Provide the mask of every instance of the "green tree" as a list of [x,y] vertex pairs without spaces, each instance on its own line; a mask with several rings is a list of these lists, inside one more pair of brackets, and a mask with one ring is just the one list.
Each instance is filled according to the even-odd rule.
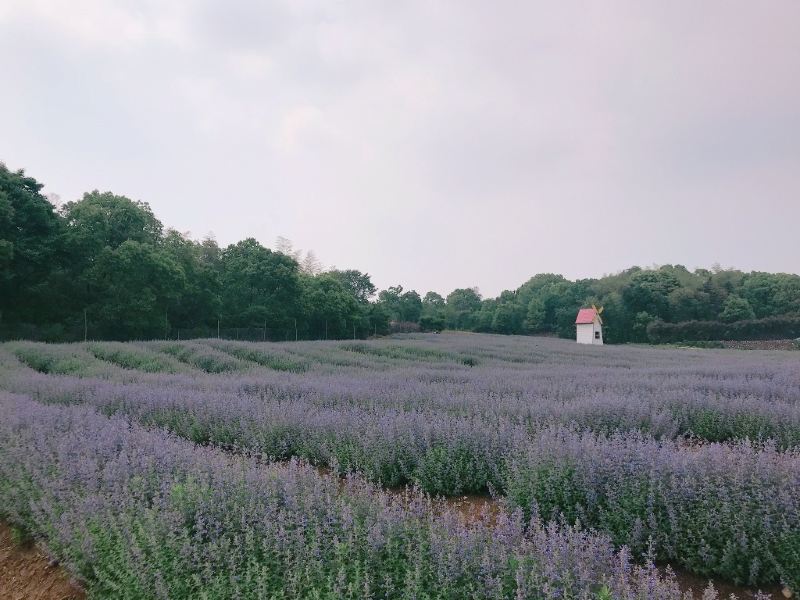
[[756,318],[780,315],[800,311],[800,278],[796,275],[763,273],[758,271],[743,276],[742,285],[734,291],[748,302],[754,312]]
[[446,303],[444,298],[439,293],[432,291],[428,291],[422,299],[423,311],[430,312],[434,312],[440,310],[444,310]]
[[46,322],[61,316],[60,311],[64,303],[52,303],[52,275],[62,267],[61,259],[63,248],[62,232],[63,228],[54,207],[41,193],[43,185],[22,171],[13,172],[0,162],[0,324],[18,322]]
[[61,210],[65,227],[64,237],[71,269],[74,275],[68,295],[73,301],[73,310],[78,313],[88,306],[96,306],[97,299],[105,295],[105,290],[98,288],[96,274],[93,270],[95,263],[103,256],[115,250],[128,241],[153,247],[161,243],[162,223],[156,218],[147,204],[108,192],[101,193],[96,191],[84,194],[81,200],[65,204]]
[[443,314],[432,314],[428,315],[423,315],[420,319],[420,328],[424,331],[429,331],[440,332],[445,328],[446,322]]
[[167,230],[160,247],[183,271],[185,278],[185,287],[183,292],[174,302],[170,308],[170,322],[176,327],[191,327],[214,326],[220,311],[220,295],[219,264],[221,251],[213,239],[207,239],[202,242],[196,242],[173,230]]
[[303,286],[304,324],[311,338],[344,338],[353,337],[353,326],[357,335],[362,338],[369,326],[368,315],[362,312],[357,299],[353,295],[337,278],[327,274],[302,277]]
[[419,294],[416,291],[412,290],[403,293],[400,297],[400,320],[407,322],[418,322],[422,313],[422,300]]
[[403,293],[403,288],[400,284],[396,286],[392,286],[380,292],[378,296],[378,301],[389,316],[390,320],[394,321],[398,321],[402,320],[401,309],[401,297]]
[[221,311],[224,321],[230,326],[261,326],[266,322],[267,329],[274,332],[293,326],[294,319],[301,316],[301,290],[298,265],[294,259],[281,253],[272,252],[251,237],[223,249],[220,260]]
[[648,341],[647,328],[652,323],[658,319],[645,311],[641,311],[634,315],[631,339],[637,342],[644,342]]
[[379,302],[383,305],[393,321],[408,322],[418,322],[422,313],[422,300],[417,292],[413,290],[409,291],[404,291],[402,286],[398,285],[381,291],[379,295]]
[[378,302],[368,304],[367,312],[369,323],[369,332],[378,335],[385,335],[389,333],[389,328],[390,316],[384,305]]
[[622,289],[622,296],[628,310],[635,314],[646,312],[655,317],[669,320],[669,296],[672,291],[680,287],[680,283],[673,273],[668,270],[641,271],[632,277],[630,283]]
[[530,332],[536,332],[544,330],[545,326],[546,310],[545,303],[543,299],[539,297],[534,297],[528,302],[524,324],[525,329]]
[[186,281],[185,274],[179,265],[162,249],[132,240],[127,240],[114,249],[107,247],[100,253],[87,275],[97,293],[88,309],[92,324],[92,334],[103,338],[122,339],[163,337],[169,325],[169,310],[184,292]]
[[369,332],[378,335],[386,335],[389,331],[389,312],[387,311],[385,306],[378,302],[371,303],[367,309],[367,315],[369,319]]
[[105,248],[115,249],[127,241],[156,245],[160,242],[163,226],[155,216],[147,203],[132,200],[126,197],[96,190],[85,194],[80,201],[66,203],[61,210],[66,225],[68,241],[73,253],[91,262]]
[[517,326],[516,313],[512,304],[502,303],[497,306],[492,321],[492,330],[498,333],[511,334],[516,332]]
[[442,331],[446,326],[446,320],[445,316],[446,306],[445,299],[439,294],[429,290],[422,299],[422,315],[420,318],[420,326],[425,331]]
[[723,309],[719,316],[721,321],[728,322],[751,319],[755,318],[755,314],[750,304],[747,300],[736,295],[729,295],[723,306]]
[[511,291],[507,290],[502,292],[498,299],[497,306],[492,322],[492,330],[499,333],[512,334],[518,334],[523,332],[524,328],[524,323],[526,318],[527,308],[519,302],[517,291]]
[[713,316],[708,312],[709,297],[707,293],[703,291],[684,287],[680,287],[671,291],[668,295],[668,301],[669,307],[668,312],[673,321],[678,321],[699,320]]
[[376,286],[371,282],[370,275],[354,269],[346,270],[330,270],[327,274],[340,282],[356,300],[362,303],[366,303],[376,294]]
[[468,329],[472,328],[476,320],[476,314],[481,308],[481,296],[476,288],[459,288],[451,292],[446,299],[446,318],[448,327],[458,329]]

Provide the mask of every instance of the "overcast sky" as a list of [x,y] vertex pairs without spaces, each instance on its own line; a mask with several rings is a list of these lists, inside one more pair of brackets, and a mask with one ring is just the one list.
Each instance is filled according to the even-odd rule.
[[325,265],[366,270],[380,288],[397,283],[421,292],[477,285],[486,296],[517,286],[537,272],[560,272],[571,278],[603,275],[634,265],[679,263],[691,268],[719,263],[748,270],[800,272],[800,4],[797,0],[731,1],[470,2],[196,1],[0,0],[0,157],[11,169],[24,168],[67,202],[96,187],[148,202],[163,223],[200,239],[212,231],[221,245],[252,236],[271,248],[279,234],[314,252]]

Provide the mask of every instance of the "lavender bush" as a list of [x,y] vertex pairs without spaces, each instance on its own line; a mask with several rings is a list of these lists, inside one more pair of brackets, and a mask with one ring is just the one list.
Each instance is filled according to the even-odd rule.
[[625,544],[635,552],[644,552],[653,542],[659,559],[683,566],[703,575],[717,575],[738,583],[756,584],[780,581],[794,589],[800,589],[800,451],[778,452],[774,446],[741,442],[731,445],[713,444],[691,447],[652,439],[637,433],[602,435],[550,427],[510,453],[505,491],[510,502],[542,517],[565,515],[568,521],[606,531],[617,545]]
[[86,345],[88,351],[96,358],[116,365],[125,369],[132,369],[152,373],[178,373],[192,370],[177,360],[167,355],[142,348],[131,344],[116,342],[93,342]]
[[[26,394],[46,403],[87,404],[108,415],[121,414],[144,425],[165,428],[189,440],[278,459],[299,457],[346,472],[353,471],[388,487],[412,483],[429,492],[450,495],[495,489],[529,511],[535,499],[540,513],[550,518],[554,509],[581,523],[610,531],[614,542],[631,544],[638,556],[651,533],[659,556],[699,572],[764,583],[792,580],[791,569],[796,569],[797,496],[785,491],[775,480],[796,481],[796,450],[800,437],[800,353],[713,351],[620,347],[586,348],[562,340],[466,335],[433,335],[367,342],[313,342],[266,344],[214,340],[121,345],[140,353],[168,358],[179,355],[187,373],[149,373],[114,365],[84,351],[82,345],[37,345],[52,355],[79,356],[85,363],[73,376],[39,372],[21,366],[8,345],[0,347],[0,388]],[[706,442],[725,442],[727,480],[712,469],[695,468],[685,489],[699,488],[707,497],[716,491],[731,513],[754,514],[748,524],[707,521],[719,507],[705,506],[703,516],[679,522],[681,534],[662,521],[667,508],[632,503],[620,514],[643,523],[634,531],[614,528],[613,519],[600,518],[590,507],[602,505],[618,485],[640,486],[657,472],[664,474],[655,490],[667,489],[664,478],[681,479],[669,469],[683,464]],[[596,440],[597,452],[553,459],[554,480],[541,488],[535,449],[554,437],[553,430]],[[567,478],[563,473],[590,473],[597,456],[616,457],[622,435],[629,447],[618,457],[657,456],[656,464],[633,460],[601,480]],[[669,495],[668,510],[691,516],[697,496],[688,493]],[[744,477],[735,466],[760,460],[778,456],[771,471],[753,467]],[[749,508],[759,494],[764,513]],[[549,499],[559,488],[564,498]],[[303,365],[285,369],[274,365]]]
[[25,342],[12,342],[5,345],[6,349],[27,366],[41,373],[59,375],[74,375],[92,377],[112,377],[116,369],[110,364],[92,360],[92,356],[79,344],[61,345]]
[[553,523],[523,522],[521,512],[500,514],[493,525],[466,522],[454,511],[410,491],[396,499],[351,476],[343,485],[297,463],[267,467],[245,457],[233,457],[208,448],[200,448],[160,431],[148,431],[119,418],[106,418],[85,407],[48,407],[20,396],[0,395],[0,516],[26,529],[85,581],[90,597],[137,598],[443,598],[685,598],[672,577],[661,578],[653,566],[633,566],[626,551],[615,552],[607,538]]
[[226,340],[209,340],[205,342],[212,347],[242,360],[251,362],[272,369],[280,371],[303,372],[309,368],[309,362],[295,356],[288,352],[274,348],[257,347],[253,344]]
[[243,370],[247,368],[248,364],[217,350],[207,345],[190,342],[179,343],[163,342],[150,342],[145,344],[145,347],[159,351],[171,356],[184,363],[210,373],[222,373]]

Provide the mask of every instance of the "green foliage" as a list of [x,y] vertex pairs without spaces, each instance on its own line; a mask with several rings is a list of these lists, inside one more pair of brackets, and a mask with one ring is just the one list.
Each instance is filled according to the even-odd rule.
[[755,313],[747,300],[738,296],[731,294],[726,300],[723,305],[723,309],[719,316],[721,321],[729,323],[735,321],[746,320],[755,318]]
[[429,493],[457,495],[465,493],[478,493],[485,492],[484,485],[487,480],[491,480],[491,475],[487,473],[484,463],[475,459],[475,452],[466,447],[434,446],[424,455],[414,474],[414,482]]
[[332,270],[327,273],[328,276],[337,280],[349,293],[353,297],[358,301],[362,303],[368,302],[372,296],[376,293],[377,289],[372,282],[369,275],[353,269],[347,270]]
[[508,334],[554,334],[571,339],[575,334],[574,318],[579,308],[595,303],[604,306],[604,340],[611,343],[651,342],[793,336],[792,318],[800,314],[800,275],[701,268],[691,272],[680,264],[644,269],[636,266],[602,278],[571,281],[559,274],[539,273],[514,290],[505,290],[497,298],[482,298],[477,288],[457,288],[444,298],[434,291],[421,295],[398,285],[381,291],[373,302],[376,289],[368,274],[355,269],[322,271],[310,252],[303,263],[285,239],[276,252],[250,238],[221,249],[212,238],[196,242],[162,225],[147,203],[95,190],[57,210],[41,193],[43,185],[22,171],[12,172],[0,163],[0,338],[57,341],[92,339],[135,339],[191,337],[216,337],[218,327],[232,336],[247,330],[246,338],[279,340],[365,337],[389,333],[392,320],[409,330],[440,331],[444,328]]
[[434,314],[436,315],[423,315],[420,319],[420,326],[422,331],[433,332],[439,332],[444,330],[446,323],[444,315]]
[[279,371],[302,372],[306,371],[309,367],[309,363],[300,358],[281,351],[271,351],[266,347],[255,347],[249,344],[242,344],[230,341],[216,341],[212,340],[207,343],[213,347],[229,354],[239,359],[253,362],[265,367]]
[[423,306],[422,299],[416,291],[403,291],[403,287],[399,285],[387,288],[379,293],[379,302],[385,306],[390,316],[391,320],[401,322],[418,322],[422,314]]
[[654,317],[669,318],[669,294],[679,288],[680,284],[677,278],[668,270],[660,269],[649,271],[642,271],[634,275],[626,286],[622,290],[622,296],[630,312],[637,314],[646,313]]
[[[459,289],[449,295],[444,308],[447,327],[505,334],[554,333],[572,339],[575,335],[574,319],[579,308],[596,304],[604,307],[604,340],[610,343],[724,339],[756,339],[760,337],[792,337],[795,330],[791,324],[793,315],[800,315],[800,276],[794,275],[699,269],[691,272],[681,265],[665,265],[655,269],[632,268],[607,277],[572,282],[559,275],[544,273],[535,276],[514,291],[505,291],[497,298],[481,299],[475,290]],[[720,326],[702,326],[703,334],[693,333],[691,323],[728,321],[732,328],[724,329]],[[759,326],[754,324],[753,315],[774,315],[774,320]]]
[[97,254],[105,248],[115,249],[128,240],[146,244],[154,244],[159,241],[163,227],[161,223],[152,212],[148,204],[108,192],[101,193],[96,190],[85,194],[80,201],[66,203],[61,211],[66,225],[70,247],[81,251],[80,255],[87,259]]
[[170,306],[182,295],[186,282],[185,274],[179,265],[160,248],[128,239],[114,249],[107,247],[101,251],[95,263],[87,272],[93,287],[97,291],[91,312],[101,337],[121,337],[127,339],[139,339],[157,337],[168,327],[168,314]]
[[246,368],[246,364],[224,353],[207,346],[195,343],[173,343],[151,342],[153,348],[174,357],[182,362],[210,373],[220,373],[237,371]]
[[301,285],[298,264],[294,259],[266,248],[251,237],[228,247],[222,252],[220,260],[220,272],[222,313],[227,322],[240,326],[266,321],[268,328],[279,328],[288,326],[293,319],[297,317],[300,310]]
[[14,545],[23,547],[28,546],[33,543],[34,539],[28,529],[22,526],[12,526],[10,529],[10,534],[11,540]]
[[720,340],[748,340],[793,338],[800,335],[800,315],[789,315],[758,319],[754,319],[724,323],[720,321],[692,321],[677,323],[670,323],[655,321],[648,326],[647,332],[648,340],[654,343],[673,343],[688,340],[697,341]]
[[7,321],[38,321],[49,322],[61,316],[62,304],[52,302],[53,289],[51,280],[64,266],[62,250],[63,222],[59,219],[54,206],[40,193],[43,185],[21,171],[13,172],[0,162],[0,319]]
[[429,291],[422,300],[422,313],[419,322],[422,331],[432,331],[439,332],[445,329],[447,324],[446,319],[446,301],[441,295],[435,292]]
[[14,342],[9,344],[9,348],[17,359],[29,367],[41,373],[59,375],[71,375],[93,377],[106,377],[114,371],[114,367],[97,360],[80,345],[62,345],[36,344],[28,342]]
[[481,297],[476,288],[462,288],[455,290],[448,295],[446,301],[446,311],[447,327],[455,329],[469,329],[475,327],[475,313],[479,311],[481,307]]
[[354,328],[356,335],[368,325],[362,312],[362,306],[358,301],[337,278],[326,274],[313,277],[304,277],[303,281],[304,291],[304,326],[317,337],[332,338],[353,337]]
[[130,344],[111,342],[91,343],[87,345],[87,350],[97,358],[114,364],[126,369],[138,370],[153,373],[173,373],[182,372],[188,370],[183,365],[167,356],[142,348],[135,347]]

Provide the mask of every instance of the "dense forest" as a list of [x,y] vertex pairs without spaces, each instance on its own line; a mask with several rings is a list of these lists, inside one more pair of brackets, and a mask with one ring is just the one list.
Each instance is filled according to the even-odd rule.
[[422,295],[399,285],[377,292],[368,274],[356,270],[322,269],[312,253],[297,253],[287,240],[279,240],[273,250],[250,238],[222,248],[211,237],[198,242],[162,225],[147,203],[96,190],[56,208],[41,192],[43,185],[22,171],[12,172],[0,162],[0,339],[25,338],[57,341],[92,339],[130,339],[222,336],[274,340],[366,337],[395,330],[433,330],[452,329],[510,334],[554,334],[572,338],[577,308],[593,303],[604,306],[606,342],[670,342],[688,340],[781,338],[800,336],[800,275],[716,269],[690,271],[678,264],[646,269],[635,267],[607,277],[571,281],[558,274],[537,274],[515,290],[503,291],[497,298],[482,298],[476,287],[456,289],[445,297],[433,291]]

